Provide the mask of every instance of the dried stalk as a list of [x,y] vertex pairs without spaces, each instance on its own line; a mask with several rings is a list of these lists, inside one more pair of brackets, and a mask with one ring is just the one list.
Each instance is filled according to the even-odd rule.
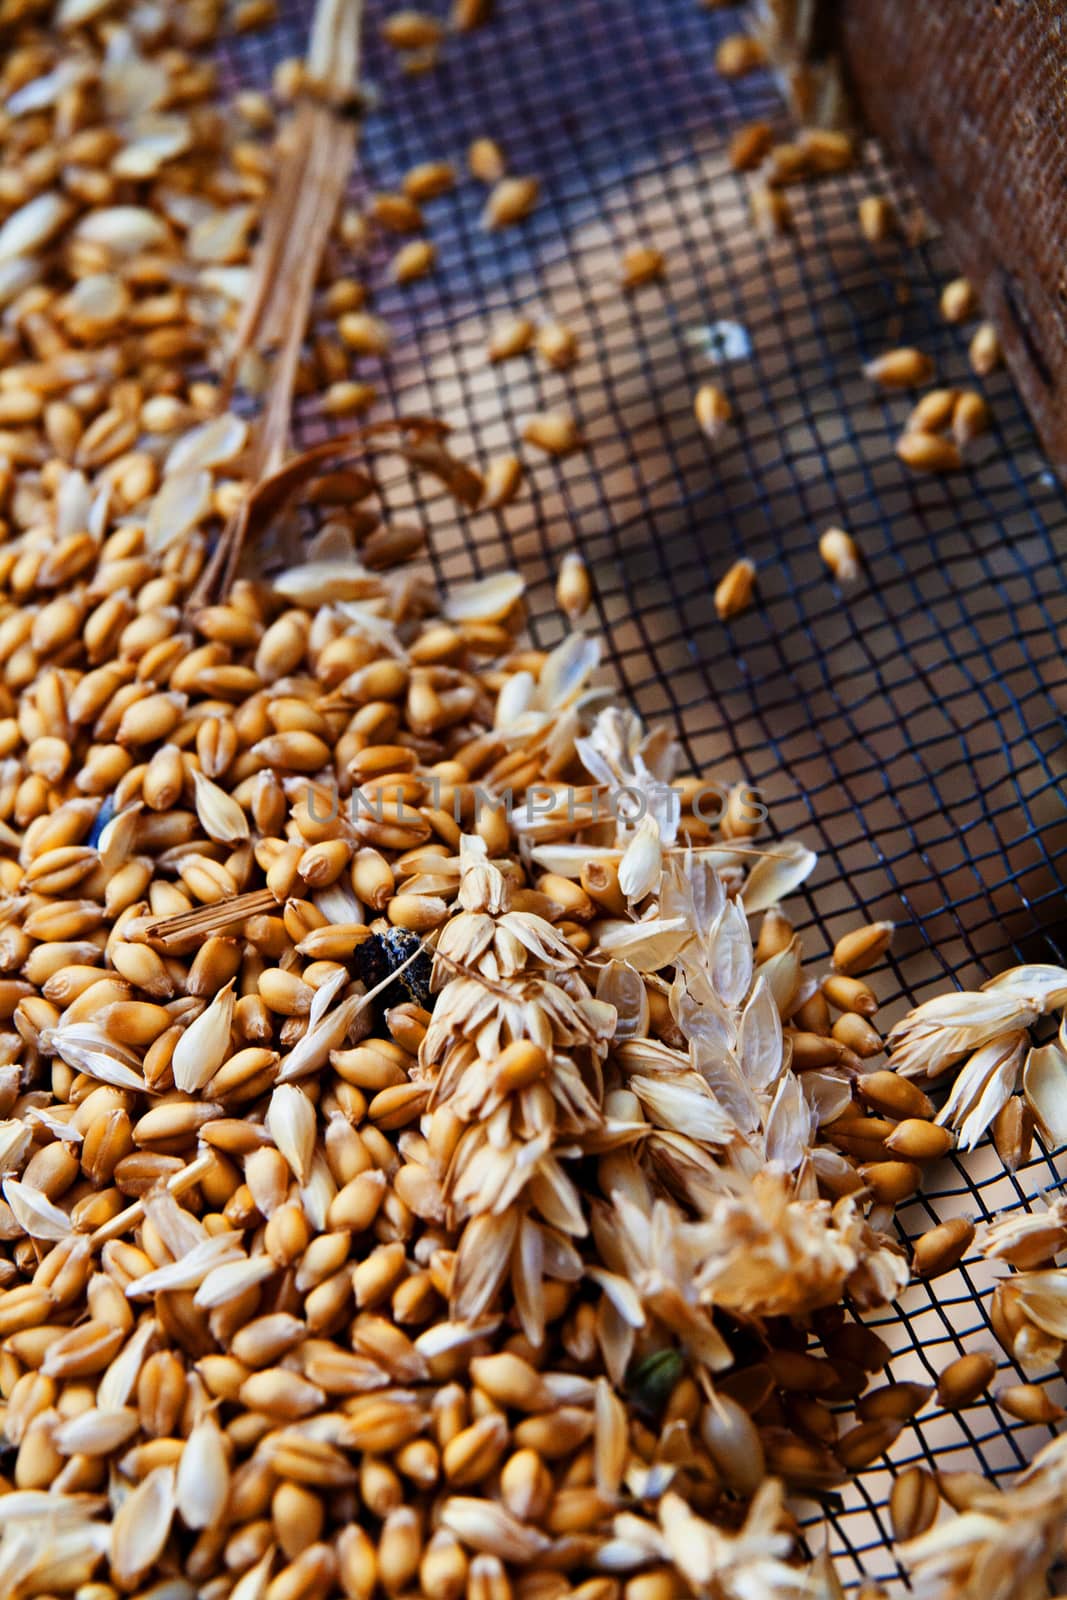
[[[268,404],[259,431],[252,467],[258,485],[278,471],[286,455],[297,370],[323,254],[354,160],[361,105],[357,92],[363,0],[318,0],[307,52],[308,93],[297,108],[275,194],[267,211],[253,263],[252,286],[228,362],[227,387],[232,387],[241,358],[249,350],[277,345]],[[225,597],[235,576],[249,526],[248,500],[230,519],[187,605],[191,612]]]
[[144,931],[147,938],[169,949],[192,939],[201,939],[221,933],[252,916],[277,909],[278,901],[269,889],[248,892],[213,905],[198,908],[147,924]]

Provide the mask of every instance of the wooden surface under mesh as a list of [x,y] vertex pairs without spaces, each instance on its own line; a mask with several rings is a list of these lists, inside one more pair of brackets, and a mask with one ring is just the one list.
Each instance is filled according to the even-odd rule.
[[1020,391],[1056,469],[1067,474],[1067,14],[1059,0],[994,0],[987,4],[931,4],[929,0],[839,0],[845,58],[864,117],[908,173],[959,266],[979,290],[984,308],[997,326]]

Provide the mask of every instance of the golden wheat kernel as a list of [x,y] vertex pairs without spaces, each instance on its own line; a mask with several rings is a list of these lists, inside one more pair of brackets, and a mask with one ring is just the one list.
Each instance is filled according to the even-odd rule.
[[866,240],[873,244],[882,242],[893,232],[896,220],[893,207],[887,197],[879,195],[869,195],[862,198],[858,208],[858,220],[861,233]]
[[958,323],[969,319],[977,311],[977,296],[971,283],[965,278],[961,277],[949,281],[942,291],[940,299],[940,308],[942,316],[947,322]]
[[832,1027],[831,1036],[862,1059],[866,1059],[882,1053],[885,1044],[877,1031],[866,1018],[855,1012],[845,1011],[837,1018]]
[[482,213],[482,226],[491,230],[513,225],[527,218],[536,206],[540,192],[540,181],[532,177],[505,176],[499,179],[491,190]]
[[811,173],[811,165],[807,153],[798,143],[780,143],[772,146],[761,168],[763,182],[773,188],[778,188],[799,182]]
[[941,388],[930,391],[920,399],[910,413],[905,426],[906,431],[941,433],[951,421],[958,397],[958,392],[952,389]]
[[744,76],[764,64],[766,59],[765,51],[759,40],[747,34],[734,33],[721,40],[715,53],[715,66],[720,75],[730,78]]
[[966,390],[959,394],[952,414],[951,425],[952,434],[957,444],[962,448],[991,426],[992,418],[989,407],[983,396],[972,390]]
[[624,253],[621,259],[619,272],[620,284],[625,291],[630,291],[660,279],[664,276],[666,268],[666,260],[662,251],[650,245],[639,245],[631,248]]
[[935,1225],[916,1240],[913,1251],[913,1271],[920,1276],[932,1277],[949,1270],[961,1260],[973,1242],[975,1235],[975,1225],[969,1218],[956,1217]]
[[954,1138],[951,1130],[921,1118],[906,1118],[897,1124],[892,1133],[885,1140],[886,1147],[908,1160],[921,1161],[936,1159],[945,1154],[953,1146]]
[[450,163],[442,161],[428,161],[415,166],[406,173],[403,182],[404,193],[417,203],[437,198],[451,191],[455,186],[456,179],[455,170]]
[[423,239],[411,241],[400,249],[393,258],[391,265],[391,273],[397,283],[403,284],[417,280],[427,275],[433,270],[436,260],[436,249],[430,241]]
[[469,172],[477,180],[488,183],[495,183],[506,174],[506,161],[500,145],[494,140],[488,137],[480,137],[472,141],[468,147],[467,160]]
[[905,432],[896,440],[895,453],[906,466],[920,472],[943,473],[960,469],[963,463],[958,444],[954,439],[922,432]]
[[555,595],[557,604],[572,623],[576,623],[588,609],[591,602],[592,592],[588,570],[581,556],[574,551],[566,553],[561,562],[556,584]]
[[1022,1383],[1008,1386],[997,1391],[995,1398],[998,1405],[1010,1415],[1026,1422],[1053,1425],[1062,1420],[1065,1414],[1064,1409],[1054,1402],[1047,1389],[1040,1383]]
[[929,357],[914,347],[902,347],[885,352],[864,364],[863,371],[865,376],[887,388],[904,388],[913,387],[928,380],[933,370],[933,365]]
[[415,201],[406,195],[389,192],[376,192],[370,199],[368,213],[373,222],[388,231],[399,234],[417,233],[424,227],[424,219],[420,208]]
[[824,175],[847,171],[856,163],[856,145],[851,135],[843,130],[811,126],[801,130],[797,141],[808,159],[813,172]]
[[351,311],[343,314],[338,321],[338,332],[346,345],[358,354],[385,355],[391,347],[391,331],[388,324],[382,319],[364,311]]
[[819,540],[819,553],[831,573],[840,582],[852,581],[859,576],[861,561],[859,550],[851,535],[841,528],[832,527],[824,531]]
[[333,280],[327,287],[323,296],[323,307],[327,314],[336,318],[346,312],[363,309],[366,299],[366,290],[362,284],[350,277],[341,277]]
[[435,16],[413,9],[402,9],[388,15],[381,25],[381,34],[386,43],[395,49],[403,51],[419,51],[434,47],[440,43],[443,37],[442,25]]
[[930,1527],[936,1519],[940,1505],[940,1496],[936,1479],[924,1468],[913,1466],[908,1468],[895,1479],[891,1490],[889,1506],[894,1538],[900,1543],[916,1537]]
[[705,383],[698,389],[694,398],[694,414],[701,430],[708,439],[714,440],[721,436],[732,418],[732,408],[729,400],[720,387],[712,383]]
[[848,931],[836,941],[833,951],[833,963],[836,971],[851,976],[874,965],[888,949],[893,934],[893,924],[888,922],[876,922],[863,925]]
[[522,316],[511,316],[492,328],[486,348],[490,360],[495,363],[510,359],[528,351],[532,344],[536,333],[535,325],[530,318]]
[[937,1397],[940,1404],[948,1410],[961,1409],[974,1403],[987,1388],[996,1371],[997,1363],[992,1356],[984,1352],[971,1352],[960,1357],[948,1364],[940,1374],[937,1387]]
[[515,498],[522,485],[523,471],[521,462],[515,456],[497,456],[490,461],[485,471],[483,503],[487,508],[498,508],[508,504]]
[[760,182],[750,191],[749,204],[753,225],[760,236],[767,239],[781,237],[793,229],[793,215],[786,195],[779,189]]
[[774,137],[771,125],[764,121],[754,121],[743,126],[734,133],[730,140],[728,152],[731,167],[736,171],[751,171],[758,167],[772,147]]
[[538,352],[549,365],[558,370],[565,370],[577,361],[579,353],[578,340],[572,329],[560,322],[549,322],[541,326],[537,333],[536,344]]
[[719,582],[714,593],[714,603],[717,614],[722,621],[741,613],[751,604],[755,590],[756,567],[751,560],[743,558],[734,563]]
[[987,376],[997,369],[1003,362],[1003,354],[998,334],[992,323],[984,322],[976,330],[969,343],[968,354],[972,370],[979,376]]
[[577,422],[568,412],[558,410],[533,414],[523,423],[522,436],[525,442],[551,455],[564,455],[577,449],[582,442]]

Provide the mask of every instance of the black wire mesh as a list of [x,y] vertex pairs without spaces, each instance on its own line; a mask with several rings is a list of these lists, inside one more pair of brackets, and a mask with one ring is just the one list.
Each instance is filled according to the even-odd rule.
[[[729,133],[757,115],[781,123],[781,106],[766,74],[727,83],[714,70],[715,43],[740,25],[737,13],[674,0],[502,0],[491,27],[448,42],[434,71],[411,77],[377,39],[381,8],[370,6],[366,75],[382,95],[361,140],[359,188],[394,189],[414,162],[445,157],[461,167],[469,140],[488,133],[504,145],[511,171],[541,179],[542,203],[523,227],[491,235],[479,226],[484,190],[472,180],[426,208],[438,266],[430,278],[399,289],[389,283],[381,240],[357,266],[396,334],[396,354],[379,374],[383,411],[433,410],[482,458],[516,449],[524,413],[562,404],[580,420],[590,448],[560,462],[525,451],[529,490],[512,507],[459,522],[437,502],[416,504],[432,530],[432,560],[442,583],[513,564],[528,577],[533,638],[548,645],[560,635],[550,593],[560,553],[577,547],[593,571],[608,660],[623,691],[646,717],[672,720],[694,769],[759,786],[775,833],[797,833],[819,850],[820,868],[791,908],[814,961],[857,919],[887,917],[899,925],[889,962],[877,976],[886,1020],[950,982],[971,983],[1021,959],[1063,961],[1067,938],[1060,879],[1067,842],[1062,784],[1067,673],[1058,638],[1066,622],[1067,507],[1005,374],[986,382],[994,430],[967,452],[966,470],[941,478],[914,477],[894,459],[893,442],[913,397],[885,398],[858,376],[862,360],[893,344],[916,343],[933,357],[942,383],[967,383],[966,332],[939,319],[937,292],[951,271],[935,238],[868,245],[856,225],[860,198],[892,189],[899,219],[915,223],[915,206],[870,152],[862,169],[790,191],[795,235],[768,243],[749,225],[746,186],[724,159]],[[933,1377],[963,1349],[998,1349],[987,1320],[992,1277],[980,1260],[909,1292],[874,1324],[895,1350],[892,1377]],[[915,1462],[1012,1474],[1047,1436],[981,1400],[960,1415],[929,1408],[891,1451],[892,1471]],[[1055,1163],[1044,1153],[1010,1177],[989,1148],[941,1163],[899,1224],[908,1239],[949,1214],[986,1217],[1058,1181]],[[884,1508],[889,1475],[879,1466],[848,1487],[833,1507],[831,1541],[843,1579],[898,1577]],[[492,320],[515,309],[570,322],[582,343],[578,364],[558,373],[531,357],[493,369],[483,351]],[[289,3],[276,27],[227,42],[220,61],[228,83],[266,87],[274,63],[303,51],[311,6]],[[718,578],[739,553],[758,563],[759,604],[726,626],[716,620],[711,595]],[[848,527],[864,553],[863,580],[841,593],[817,557],[818,533],[833,521]],[[736,422],[711,446],[694,423],[692,395],[709,378],[729,391]],[[665,251],[667,279],[626,295],[618,288],[618,256],[640,242]],[[296,429],[307,440],[317,427],[309,401]]]

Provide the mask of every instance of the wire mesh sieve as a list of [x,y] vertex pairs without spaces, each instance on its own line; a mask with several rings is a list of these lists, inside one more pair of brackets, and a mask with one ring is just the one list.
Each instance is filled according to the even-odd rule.
[[[438,264],[432,277],[399,290],[387,283],[379,245],[361,266],[398,347],[382,374],[383,411],[431,410],[455,423],[459,445],[484,458],[514,447],[523,413],[562,404],[579,418],[590,448],[564,461],[529,460],[528,492],[508,509],[456,522],[454,511],[415,496],[409,506],[432,528],[432,562],[443,583],[515,564],[528,578],[532,636],[546,646],[560,635],[551,590],[559,555],[577,547],[592,570],[608,660],[621,688],[646,718],[672,721],[694,770],[759,786],[770,809],[770,832],[797,834],[819,850],[819,869],[789,909],[814,961],[860,916],[898,923],[891,957],[876,977],[886,1021],[954,980],[970,984],[1018,960],[1065,960],[1067,929],[1059,879],[1067,847],[1063,790],[1067,672],[1058,641],[1066,621],[1067,507],[1006,375],[987,381],[995,426],[948,478],[914,477],[896,461],[892,445],[911,399],[873,393],[858,371],[864,359],[891,345],[914,342],[933,357],[942,383],[968,382],[965,333],[939,319],[937,293],[952,269],[933,237],[867,244],[855,223],[861,197],[890,190],[905,228],[918,221],[914,203],[870,152],[861,169],[789,192],[796,225],[792,238],[764,242],[748,223],[746,184],[725,161],[729,133],[757,115],[781,123],[784,112],[766,74],[727,83],[714,70],[715,43],[740,25],[737,13],[674,0],[501,0],[493,26],[450,43],[434,72],[408,77],[376,41],[381,8],[370,6],[366,76],[382,96],[362,135],[358,188],[393,189],[409,165],[433,157],[461,162],[470,139],[488,133],[505,146],[511,171],[540,178],[543,200],[523,228],[489,235],[477,223],[484,192],[471,182],[427,208]],[[963,1349],[999,1350],[988,1324],[989,1271],[974,1261],[929,1285],[917,1284],[875,1324],[894,1349],[893,1378],[933,1377]],[[1011,1475],[1049,1434],[1014,1422],[985,1398],[957,1416],[929,1408],[891,1451],[892,1472],[913,1462]],[[987,1217],[1058,1181],[1055,1163],[1035,1145],[1035,1159],[1010,1177],[989,1148],[941,1163],[898,1223],[908,1239],[953,1213]],[[899,1580],[884,1507],[891,1474],[880,1464],[830,1501],[830,1538],[843,1580]],[[489,367],[483,345],[493,318],[515,309],[566,320],[579,335],[581,358],[567,373],[526,362]],[[277,60],[303,52],[311,6],[289,2],[276,27],[229,41],[219,59],[227,82],[264,87]],[[739,554],[759,566],[759,604],[725,626],[715,619],[711,590]],[[832,521],[848,527],[864,553],[863,581],[839,592],[817,556],[818,533]],[[712,377],[730,393],[736,422],[711,446],[693,421],[692,394]],[[616,284],[619,254],[641,242],[665,251],[668,277],[625,296]],[[318,434],[313,402],[303,401],[295,432],[302,443]]]

